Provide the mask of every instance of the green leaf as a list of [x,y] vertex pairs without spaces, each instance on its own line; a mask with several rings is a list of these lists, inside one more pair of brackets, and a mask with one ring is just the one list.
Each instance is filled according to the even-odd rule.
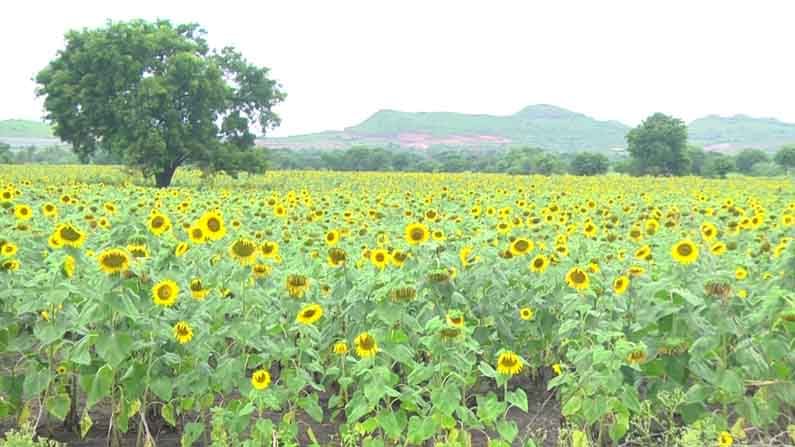
[[528,399],[526,394],[524,390],[520,388],[515,390],[507,393],[507,400],[509,403],[525,412],[528,412]]
[[169,401],[172,396],[172,392],[173,388],[172,383],[169,379],[164,377],[160,377],[152,381],[150,388],[157,397],[164,401]]
[[46,403],[46,407],[49,413],[58,419],[62,421],[64,420],[69,411],[71,400],[70,396],[66,393],[62,393],[47,398]]
[[87,366],[91,364],[91,353],[90,349],[93,343],[94,335],[90,334],[85,336],[70,349],[69,360],[79,365]]
[[481,361],[478,367],[481,373],[482,374],[486,377],[491,378],[495,378],[497,374],[496,370],[489,364],[484,361]]
[[741,397],[744,393],[745,389],[741,378],[734,370],[725,370],[721,375],[719,385],[720,389],[727,393],[730,397],[735,398]]
[[582,406],[582,398],[579,394],[575,394],[565,402],[563,406],[561,411],[564,416],[569,417],[574,415],[579,412]]
[[172,427],[176,427],[176,420],[174,407],[171,403],[167,403],[169,404],[164,405],[161,410],[161,414],[164,420],[169,423]]
[[127,358],[132,349],[133,337],[127,333],[114,333],[107,335],[98,337],[95,344],[97,353],[114,368]]
[[416,416],[412,416],[409,421],[407,439],[409,443],[416,444],[420,444],[433,436],[436,432],[437,427],[433,418],[423,418]]
[[616,444],[624,437],[627,432],[629,428],[629,414],[626,412],[619,412],[615,414],[615,419],[613,423],[609,429],[609,434],[611,438]]
[[571,447],[589,447],[589,443],[587,435],[584,431],[576,430],[572,432],[572,442]]
[[406,423],[406,419],[405,412],[401,411],[396,412],[384,410],[377,417],[377,419],[379,424],[389,438],[393,440],[399,439]]
[[582,406],[584,415],[588,424],[593,424],[603,416],[608,410],[608,400],[603,397],[598,397],[593,399],[589,398],[584,399]]
[[507,441],[508,443],[512,443],[518,434],[519,430],[515,421],[501,420],[497,424],[497,430],[501,437]]
[[318,396],[315,394],[311,394],[301,398],[297,402],[300,408],[301,408],[315,420],[316,422],[321,423],[323,422],[323,410],[318,402]]
[[84,439],[90,430],[93,425],[93,421],[90,416],[88,412],[88,408],[86,407],[83,412],[80,421],[80,430],[81,438]]
[[204,430],[204,425],[200,423],[195,422],[191,422],[186,424],[184,428],[180,443],[181,443],[181,447],[189,447],[193,445],[201,436]]
[[23,396],[28,397],[32,397],[41,393],[49,384],[51,377],[50,371],[45,368],[40,368],[42,369],[26,373],[23,385]]
[[91,381],[91,384],[87,394],[87,408],[93,407],[97,402],[110,395],[113,378],[113,369],[107,364],[99,368]]

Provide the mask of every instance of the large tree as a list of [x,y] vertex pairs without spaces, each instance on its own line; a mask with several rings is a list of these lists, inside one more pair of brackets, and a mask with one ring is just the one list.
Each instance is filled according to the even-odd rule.
[[211,52],[205,39],[206,33],[196,24],[173,25],[167,21],[151,22],[136,20],[129,22],[108,22],[105,27],[68,32],[65,37],[66,47],[35,77],[38,84],[37,94],[45,98],[46,118],[52,122],[56,136],[73,145],[74,150],[83,162],[99,151],[117,156],[127,164],[140,169],[148,176],[154,176],[157,186],[168,187],[177,167],[190,163],[208,171],[223,170],[231,174],[241,170],[253,172],[263,169],[265,161],[262,152],[254,148],[254,127],[264,132],[278,125],[279,119],[272,108],[286,97],[278,84],[269,78],[269,69],[252,65],[233,47]]
[[660,113],[656,113],[645,119],[642,123],[627,134],[628,150],[641,174],[662,174],[681,175],[688,172],[690,165],[687,155],[687,128],[682,120]]
[[745,174],[750,174],[754,165],[760,163],[769,162],[770,158],[766,152],[759,149],[744,149],[738,153],[735,158],[735,164],[738,171]]
[[582,152],[577,154],[571,162],[570,168],[572,173],[576,175],[587,176],[603,174],[607,172],[609,167],[609,160],[605,155],[597,153],[586,152]]
[[774,157],[774,161],[781,166],[788,172],[795,169],[795,145],[785,145],[778,150]]

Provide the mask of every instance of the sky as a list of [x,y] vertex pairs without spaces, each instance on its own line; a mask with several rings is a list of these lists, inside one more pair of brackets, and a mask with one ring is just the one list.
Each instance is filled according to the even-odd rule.
[[792,50],[791,20],[795,15],[795,2],[786,0],[724,1],[566,0],[547,1],[493,0],[310,1],[298,0],[268,1],[120,1],[42,0],[4,3],[0,8],[3,66],[0,70],[0,118],[41,119],[42,100],[35,98],[33,76],[64,46],[63,35],[69,29],[101,27],[107,20],[156,19],[200,23],[207,31],[211,47],[235,46],[252,62],[268,68],[287,93],[287,100],[277,108],[283,124],[269,135],[279,136],[340,129],[359,123],[381,108],[408,111],[445,111],[509,115],[530,104],[552,104],[605,120],[617,120],[633,126],[655,111],[670,114],[689,121],[708,114],[771,117],[795,123],[795,61]]

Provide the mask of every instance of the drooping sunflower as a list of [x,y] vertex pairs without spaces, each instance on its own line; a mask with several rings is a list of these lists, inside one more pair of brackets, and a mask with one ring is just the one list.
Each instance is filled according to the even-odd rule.
[[349,349],[346,341],[339,341],[335,343],[334,344],[332,350],[333,353],[341,356],[347,354]]
[[529,267],[532,272],[538,273],[542,273],[549,267],[550,261],[548,257],[542,254],[539,254],[534,257],[530,263]]
[[21,263],[16,259],[8,259],[0,263],[0,271],[16,271],[20,269]]
[[632,365],[637,365],[642,363],[646,361],[647,356],[645,350],[640,349],[636,349],[631,352],[627,357],[627,362]]
[[748,275],[748,271],[743,267],[737,267],[735,271],[735,278],[739,281],[746,279]]
[[131,260],[129,253],[120,248],[109,248],[99,253],[97,257],[100,269],[107,274],[123,273],[122,272],[128,271]]
[[346,263],[347,259],[347,253],[342,249],[337,247],[329,249],[327,258],[327,262],[329,266],[334,267],[341,267]]
[[62,266],[62,272],[66,278],[71,278],[74,276],[76,265],[74,256],[67,255],[64,259]]
[[199,220],[199,225],[210,240],[216,241],[221,239],[225,236],[227,232],[223,216],[219,211],[215,210],[204,213]]
[[273,259],[279,257],[279,244],[274,241],[265,241],[261,246],[261,251],[264,257],[268,259]]
[[303,275],[296,274],[292,274],[287,276],[286,283],[286,287],[289,295],[294,298],[302,298],[305,294],[309,287],[309,278]]
[[671,250],[671,256],[678,263],[686,265],[695,262],[698,258],[699,254],[699,250],[696,244],[687,238],[674,244]]
[[189,249],[190,248],[188,244],[184,242],[179,242],[181,243],[178,243],[174,250],[174,255],[177,257],[181,257],[185,255]]
[[257,263],[252,266],[251,269],[252,276],[255,278],[264,278],[270,275],[273,269],[267,264]]
[[642,246],[636,250],[634,255],[636,259],[646,261],[651,260],[652,256],[652,251],[650,246],[646,244]]
[[523,307],[519,309],[519,315],[522,320],[528,321],[533,319],[534,317],[534,312],[532,308],[528,307]]
[[588,288],[590,284],[589,276],[586,272],[578,267],[573,267],[566,273],[565,278],[565,282],[572,288],[579,290],[584,290]]
[[510,251],[513,256],[522,256],[526,255],[531,252],[534,248],[534,244],[531,240],[524,238],[516,238],[510,245]]
[[158,211],[153,211],[150,215],[147,222],[147,227],[150,232],[156,236],[159,236],[166,232],[170,229],[172,225],[170,220],[168,216]]
[[411,223],[405,227],[405,239],[409,244],[414,245],[419,245],[425,243],[430,237],[430,232],[428,228],[425,224],[419,223]]
[[370,260],[374,266],[380,270],[383,270],[390,262],[390,257],[389,252],[385,249],[374,249],[371,253]]
[[265,369],[258,369],[252,374],[251,379],[251,383],[254,389],[260,391],[264,390],[268,388],[271,382],[271,377],[269,372]]
[[499,354],[497,362],[497,372],[504,375],[512,376],[520,373],[523,368],[524,364],[522,360],[518,355],[511,351],[504,351]]
[[14,206],[14,215],[17,220],[25,221],[31,219],[33,213],[31,207],[25,204],[18,204]]
[[61,223],[56,228],[54,234],[63,246],[67,246],[75,248],[80,248],[85,241],[86,235],[75,226],[69,223]]
[[395,250],[390,254],[390,258],[392,265],[399,268],[403,266],[406,260],[409,256],[409,254],[405,252],[399,250]]
[[459,260],[461,264],[462,268],[466,269],[468,267],[476,263],[480,260],[480,256],[472,255],[474,248],[468,245],[461,248],[459,252]]
[[303,306],[296,316],[296,322],[306,325],[310,325],[315,323],[323,316],[324,312],[323,308],[319,304],[314,303]]
[[717,241],[710,246],[710,252],[714,255],[719,256],[725,254],[727,250],[727,246],[724,242]]
[[446,318],[447,324],[452,327],[457,328],[463,328],[465,323],[464,317],[462,313],[458,311],[452,311],[447,313]]
[[361,358],[367,358],[375,356],[379,350],[377,342],[373,336],[367,332],[361,332],[354,340],[355,350],[357,355]]
[[209,290],[205,288],[201,279],[199,278],[195,278],[190,281],[189,287],[191,294],[192,298],[200,301],[206,298],[209,292]]
[[254,241],[247,239],[237,239],[229,246],[228,251],[229,255],[236,260],[239,264],[244,266],[252,264],[256,261],[258,250],[258,246]]
[[152,295],[154,304],[165,307],[172,307],[177,301],[179,292],[179,288],[175,281],[171,280],[162,280],[154,285],[152,288]]
[[184,321],[180,321],[175,324],[173,330],[174,336],[179,344],[185,344],[191,341],[193,337],[193,332],[192,328],[188,322]]
[[135,258],[149,258],[149,250],[146,244],[132,244],[127,246],[127,251]]
[[614,280],[613,285],[613,290],[617,295],[621,295],[625,293],[629,287],[630,283],[629,276],[621,275]]

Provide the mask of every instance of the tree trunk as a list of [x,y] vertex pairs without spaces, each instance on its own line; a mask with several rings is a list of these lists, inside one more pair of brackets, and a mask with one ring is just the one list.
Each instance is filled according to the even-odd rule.
[[176,170],[176,167],[169,167],[171,166],[165,168],[161,171],[155,175],[156,185],[159,188],[164,188],[170,186],[173,176]]

